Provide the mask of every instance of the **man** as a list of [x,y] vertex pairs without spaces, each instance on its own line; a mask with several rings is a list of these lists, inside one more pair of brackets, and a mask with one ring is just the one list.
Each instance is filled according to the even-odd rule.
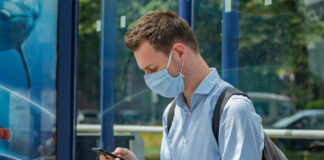
[[[165,109],[163,117],[163,128],[164,128],[160,154],[162,160],[187,159],[202,160],[213,159],[217,160],[242,159],[248,160],[261,159],[263,147],[264,135],[260,116],[257,115],[251,102],[247,97],[236,95],[232,96],[226,104],[220,121],[219,132],[219,143],[217,143],[212,130],[212,118],[216,102],[221,92],[225,89],[232,86],[221,79],[218,74],[215,68],[209,68],[199,53],[199,49],[198,44],[190,27],[185,20],[181,19],[173,12],[166,10],[158,10],[148,13],[138,20],[134,27],[126,33],[124,40],[127,47],[134,52],[137,63],[140,69],[145,72],[144,80],[150,89],[165,97],[175,97],[176,101],[176,106],[172,126],[169,133],[167,127],[167,117],[171,104]],[[127,160],[135,160],[136,158],[132,152],[123,148],[117,148],[113,153]],[[101,160],[106,159],[102,155]]]

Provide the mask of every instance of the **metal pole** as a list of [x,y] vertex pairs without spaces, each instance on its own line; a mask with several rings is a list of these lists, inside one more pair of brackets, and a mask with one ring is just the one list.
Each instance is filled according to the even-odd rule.
[[191,27],[194,32],[194,12],[195,14],[194,9],[194,0],[179,0],[179,16],[187,21],[188,23]]
[[115,30],[116,4],[116,0],[102,0],[102,12],[101,16],[102,20],[101,46],[101,63],[100,76],[101,74],[100,81],[100,102],[101,124],[101,128],[103,128],[101,131],[100,142],[100,146],[104,149],[110,152],[114,151],[114,137],[113,133],[114,115],[114,110],[113,106],[114,102],[114,82],[115,76],[114,78],[115,70],[114,66],[115,56]]
[[233,85],[233,86],[238,87],[238,61],[239,33],[239,1],[237,0],[223,0],[223,4],[222,18],[223,16],[222,23],[222,78],[226,81]]
[[63,160],[67,159],[72,160],[76,159],[75,154],[76,141],[75,137],[76,133],[76,126],[75,122],[77,103],[76,89],[77,79],[77,58],[78,52],[77,48],[78,26],[78,0],[59,0],[58,13],[58,38],[57,68],[57,128],[56,159]]
[[[301,129],[303,130],[297,129],[264,129],[265,133],[270,137],[273,138],[294,139],[324,139],[324,130],[307,130]],[[115,131],[120,132],[142,133],[162,133],[164,129],[163,128],[162,126],[152,126],[132,125],[115,125],[114,128]],[[82,125],[78,125],[77,132],[78,130],[78,135],[87,134],[94,134],[99,133],[101,129],[101,125],[94,125],[80,124]]]

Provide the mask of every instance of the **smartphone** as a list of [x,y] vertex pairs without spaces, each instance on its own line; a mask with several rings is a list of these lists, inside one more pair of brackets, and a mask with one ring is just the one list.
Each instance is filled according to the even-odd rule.
[[124,159],[120,157],[106,151],[100,148],[92,148],[92,151],[96,152],[100,154],[102,154],[108,157],[109,158],[113,159],[114,158],[119,158],[120,160],[124,160]]

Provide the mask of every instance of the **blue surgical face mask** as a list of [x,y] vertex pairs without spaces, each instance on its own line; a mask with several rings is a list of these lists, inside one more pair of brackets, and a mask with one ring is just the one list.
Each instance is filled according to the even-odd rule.
[[184,82],[182,73],[183,63],[182,64],[181,70],[179,75],[176,77],[172,77],[168,72],[168,68],[171,62],[172,55],[172,51],[171,51],[168,62],[167,66],[165,69],[149,74],[144,76],[145,81],[148,87],[152,89],[155,92],[161,95],[162,96],[170,98],[176,97],[178,95],[184,90]]

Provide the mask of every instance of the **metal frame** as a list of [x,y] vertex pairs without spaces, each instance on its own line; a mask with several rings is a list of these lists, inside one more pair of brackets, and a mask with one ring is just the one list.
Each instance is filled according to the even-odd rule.
[[[222,21],[222,66],[221,70],[223,79],[231,84],[236,87],[238,87],[238,58],[239,50],[238,52],[239,42],[239,0],[223,0]],[[230,8],[231,8],[229,12],[225,8],[226,5],[231,5]]]
[[194,4],[195,0],[179,0],[179,16],[186,20],[191,27],[194,32],[194,21],[195,23],[194,19],[195,15]]
[[113,108],[114,101],[115,67],[115,28],[116,24],[115,20],[116,14],[116,0],[102,0],[102,21],[101,44],[101,55],[100,76],[101,74],[100,81],[100,104],[101,122],[101,126],[104,130],[101,130],[100,143],[100,147],[108,151],[112,152],[114,149],[114,136],[113,132],[114,116],[114,106]]
[[[295,139],[324,139],[324,130],[304,130],[284,129],[264,129],[265,132],[269,137],[274,138]],[[152,126],[132,125],[114,125],[114,130],[117,132],[125,132],[138,133],[136,132],[145,133],[162,133],[163,131],[163,127],[161,126]],[[80,134],[99,133],[101,129],[100,125],[84,124],[82,124],[78,125],[77,130],[78,134]]]
[[76,141],[75,137],[76,133],[75,125],[76,126],[75,120],[77,105],[77,96],[76,92],[77,80],[77,59],[78,51],[77,47],[78,31],[78,0],[58,0],[58,29],[57,58],[57,123],[56,132],[57,136],[56,145],[56,159],[72,159],[70,160],[76,159],[75,153]]

